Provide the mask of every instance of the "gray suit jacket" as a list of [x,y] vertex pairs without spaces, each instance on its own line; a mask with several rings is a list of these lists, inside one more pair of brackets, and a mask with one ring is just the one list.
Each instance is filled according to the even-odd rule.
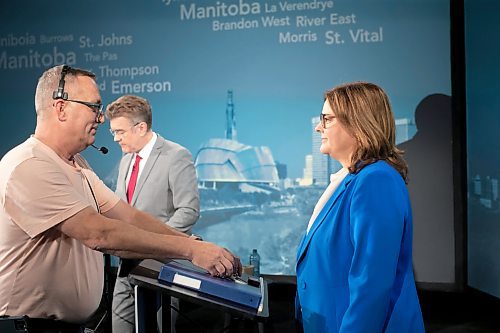
[[[132,200],[131,205],[156,217],[162,221],[182,232],[189,233],[199,216],[199,197],[196,174],[191,154],[187,149],[176,143],[165,139],[158,135],[157,139],[137,183]],[[126,178],[134,153],[124,154],[120,162],[116,193],[126,202]]]

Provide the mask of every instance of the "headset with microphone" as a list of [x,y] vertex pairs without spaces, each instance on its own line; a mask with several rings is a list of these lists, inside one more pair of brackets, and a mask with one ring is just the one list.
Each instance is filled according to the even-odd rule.
[[[72,101],[68,99],[68,93],[64,91],[65,83],[65,77],[72,69],[71,67],[67,65],[63,65],[61,72],[61,76],[59,81],[58,88],[53,93],[53,99],[61,99],[69,101]],[[93,144],[90,145],[104,155],[108,153],[109,149],[103,146],[99,147],[98,147]],[[88,106],[94,104],[92,103],[83,103],[80,101],[74,101],[80,103],[81,103]]]
[[105,147],[104,146],[98,147],[93,144],[91,144],[91,146],[99,151],[104,155],[108,153],[109,150]]

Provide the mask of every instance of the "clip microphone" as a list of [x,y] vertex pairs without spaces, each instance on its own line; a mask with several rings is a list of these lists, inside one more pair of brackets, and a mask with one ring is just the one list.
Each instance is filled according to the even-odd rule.
[[91,146],[99,151],[104,155],[108,153],[108,149],[107,148],[103,146],[99,148],[93,144],[91,144]]

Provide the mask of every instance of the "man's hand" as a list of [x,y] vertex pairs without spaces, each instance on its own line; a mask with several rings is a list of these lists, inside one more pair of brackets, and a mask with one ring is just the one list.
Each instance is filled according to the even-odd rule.
[[192,263],[207,270],[211,275],[225,277],[223,276],[241,275],[242,270],[242,266],[239,258],[226,249],[211,243],[202,241],[192,241],[192,257],[191,259]]

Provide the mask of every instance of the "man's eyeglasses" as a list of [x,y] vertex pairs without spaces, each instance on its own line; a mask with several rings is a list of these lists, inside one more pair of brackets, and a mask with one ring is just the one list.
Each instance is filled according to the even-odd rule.
[[320,121],[321,125],[325,130],[331,124],[336,117],[332,114],[328,114],[320,113]]
[[68,99],[63,99],[66,101],[77,103],[84,105],[88,107],[95,113],[96,113],[96,119],[100,119],[102,117],[103,113],[103,104],[101,103],[92,103],[78,100]]
[[142,122],[137,122],[131,126],[126,130],[121,129],[113,130],[110,127],[109,131],[113,137],[118,136],[122,137],[123,136],[129,131],[136,126]]

